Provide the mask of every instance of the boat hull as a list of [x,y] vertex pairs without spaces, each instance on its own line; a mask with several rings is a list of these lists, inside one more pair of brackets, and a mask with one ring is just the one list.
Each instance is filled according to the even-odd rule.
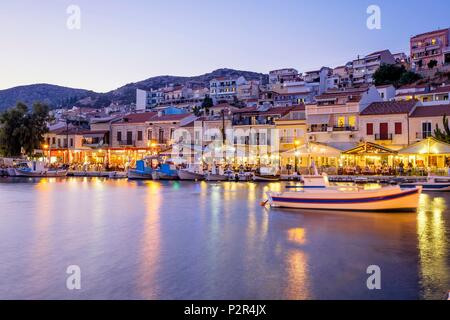
[[229,177],[227,175],[211,174],[208,173],[206,176],[206,180],[209,181],[228,181],[229,179]]
[[253,177],[253,181],[270,182],[275,182],[280,180],[280,177],[274,176],[264,176],[254,175]]
[[137,171],[135,170],[129,170],[127,175],[129,180],[152,180],[152,174],[150,173]]
[[68,171],[67,170],[45,171],[36,172],[25,170],[18,169],[14,169],[14,176],[17,177],[30,177],[34,178],[49,177],[63,177],[67,176]]
[[417,209],[420,195],[422,188],[418,187],[410,190],[402,190],[399,188],[382,188],[381,190],[352,192],[338,192],[340,191],[329,192],[326,190],[318,190],[307,192],[290,192],[278,193],[268,192],[270,206],[276,207],[280,207],[302,209],[331,210],[350,211],[412,211]]
[[187,170],[179,170],[178,173],[180,180],[184,180],[195,181],[204,180],[206,175],[198,173],[189,171]]
[[403,184],[400,184],[400,187],[405,189],[409,189],[418,187],[421,186],[423,191],[450,191],[450,183],[407,183]]
[[154,171],[152,174],[153,181],[154,180],[178,180],[179,178],[177,173],[177,175],[173,174],[167,174],[162,172]]

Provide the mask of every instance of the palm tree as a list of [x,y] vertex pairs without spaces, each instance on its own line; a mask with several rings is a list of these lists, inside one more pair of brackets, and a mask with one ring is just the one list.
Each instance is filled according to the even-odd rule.
[[438,140],[442,141],[443,142],[450,143],[450,131],[449,122],[446,114],[443,117],[443,130],[440,129],[438,125],[436,125],[436,129],[434,131],[434,137]]

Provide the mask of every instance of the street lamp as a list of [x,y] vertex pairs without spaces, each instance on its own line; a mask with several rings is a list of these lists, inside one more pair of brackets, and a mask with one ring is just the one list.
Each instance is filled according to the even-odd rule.
[[295,158],[295,170],[298,174],[298,157],[300,156],[300,152],[298,150],[299,145],[300,147],[301,141],[299,139],[295,139],[294,141],[295,149],[295,154],[294,152]]

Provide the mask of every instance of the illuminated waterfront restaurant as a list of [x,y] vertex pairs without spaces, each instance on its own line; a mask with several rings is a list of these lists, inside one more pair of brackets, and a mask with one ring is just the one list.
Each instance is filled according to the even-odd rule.
[[342,153],[342,157],[341,159],[344,166],[358,166],[362,167],[371,166],[380,166],[384,165],[393,166],[395,165],[395,159],[397,152],[386,147],[370,142],[364,142],[358,146]]
[[439,141],[432,137],[428,137],[428,138],[418,142],[399,151],[399,157],[406,163],[410,163],[417,168],[426,171],[429,167],[432,172],[440,174],[447,174],[446,169],[450,164],[450,144]]
[[324,169],[330,174],[336,174],[335,170],[339,165],[339,161],[341,153],[341,150],[325,144],[319,143],[310,143],[312,142],[306,144],[297,146],[290,150],[280,153],[281,161],[281,165],[284,172],[288,166],[293,170],[304,174],[310,167],[314,161],[315,165]]

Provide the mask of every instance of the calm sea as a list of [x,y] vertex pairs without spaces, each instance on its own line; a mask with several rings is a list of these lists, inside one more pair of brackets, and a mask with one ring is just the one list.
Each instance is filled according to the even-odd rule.
[[[418,213],[356,213],[270,209],[259,206],[266,190],[283,190],[284,183],[261,184],[249,183],[140,182],[79,178],[37,180],[0,178],[0,299],[441,299],[450,288],[450,193],[422,194]],[[381,271],[381,290],[367,290],[366,281],[369,276],[366,272],[369,265],[378,265]],[[81,290],[67,290],[67,268],[72,265],[79,266],[81,273]]]

